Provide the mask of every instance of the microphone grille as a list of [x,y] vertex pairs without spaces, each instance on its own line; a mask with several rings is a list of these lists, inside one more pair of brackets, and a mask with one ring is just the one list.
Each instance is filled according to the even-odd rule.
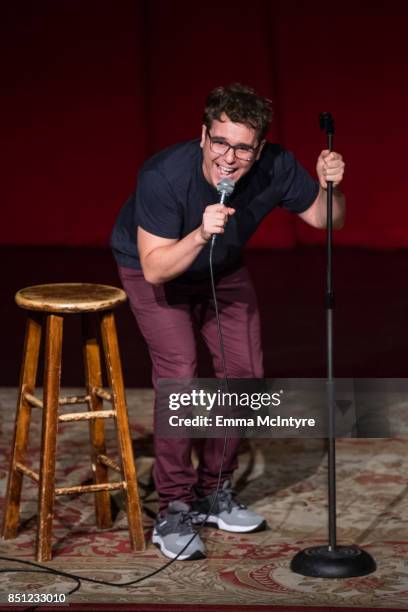
[[218,193],[223,193],[227,196],[231,195],[234,190],[235,186],[235,182],[230,179],[226,178],[224,178],[218,183],[217,184],[217,189]]

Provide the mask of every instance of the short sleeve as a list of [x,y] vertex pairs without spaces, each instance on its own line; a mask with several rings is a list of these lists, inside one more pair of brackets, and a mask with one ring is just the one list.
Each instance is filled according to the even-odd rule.
[[139,226],[148,232],[163,238],[180,238],[183,220],[182,208],[175,195],[168,181],[162,173],[157,170],[147,170],[140,173],[138,180],[136,194],[136,220],[137,226]]
[[291,212],[300,213],[308,209],[317,197],[319,190],[319,185],[295,158],[291,152],[284,151],[282,157],[282,191],[281,206]]

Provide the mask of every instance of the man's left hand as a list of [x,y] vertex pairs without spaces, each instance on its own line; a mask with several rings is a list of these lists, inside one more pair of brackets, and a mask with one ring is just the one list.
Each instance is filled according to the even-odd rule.
[[333,151],[323,150],[317,159],[316,170],[320,185],[323,189],[327,190],[327,181],[332,181],[334,188],[338,186],[343,179],[345,164],[341,155]]

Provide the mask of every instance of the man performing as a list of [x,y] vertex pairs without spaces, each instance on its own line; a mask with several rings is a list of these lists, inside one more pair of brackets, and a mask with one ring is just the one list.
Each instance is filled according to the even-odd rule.
[[[211,353],[216,378],[224,377],[210,282],[209,253],[212,234],[218,235],[213,256],[220,321],[223,334],[227,374],[229,378],[263,378],[263,371],[259,316],[254,288],[242,260],[242,248],[266,215],[279,205],[297,214],[307,223],[318,228],[326,227],[326,199],[327,181],[333,181],[333,227],[341,227],[344,219],[344,196],[337,188],[343,177],[344,163],[340,154],[326,150],[320,152],[316,167],[318,182],[313,179],[288,151],[264,140],[272,117],[270,100],[257,95],[250,87],[235,84],[214,89],[208,97],[204,113],[201,138],[173,146],[155,155],[144,164],[138,176],[137,189],[121,210],[112,233],[112,245],[121,280],[140,329],[147,343],[153,366],[153,385],[156,390],[159,378],[188,379],[197,377],[197,359],[193,325],[197,326]],[[159,495],[160,505],[152,539],[166,557],[174,558],[192,538],[195,532],[193,516],[207,514],[214,499],[224,444],[222,438],[211,438],[199,441],[197,470],[193,467],[191,459],[193,440],[164,438],[155,435],[154,481]],[[231,490],[232,475],[237,465],[238,438],[230,438],[227,442],[219,491],[207,522],[227,531],[245,533],[263,529],[266,524],[262,517],[236,501]],[[180,555],[179,559],[197,559],[205,556],[204,544],[198,534]],[[236,184],[229,206],[219,205],[218,183],[226,177]]]

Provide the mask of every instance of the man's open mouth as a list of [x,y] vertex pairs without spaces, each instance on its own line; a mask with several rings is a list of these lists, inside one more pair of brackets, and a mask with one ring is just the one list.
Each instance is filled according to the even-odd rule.
[[230,176],[238,169],[236,168],[230,168],[217,164],[216,163],[217,169],[218,171],[221,176]]

